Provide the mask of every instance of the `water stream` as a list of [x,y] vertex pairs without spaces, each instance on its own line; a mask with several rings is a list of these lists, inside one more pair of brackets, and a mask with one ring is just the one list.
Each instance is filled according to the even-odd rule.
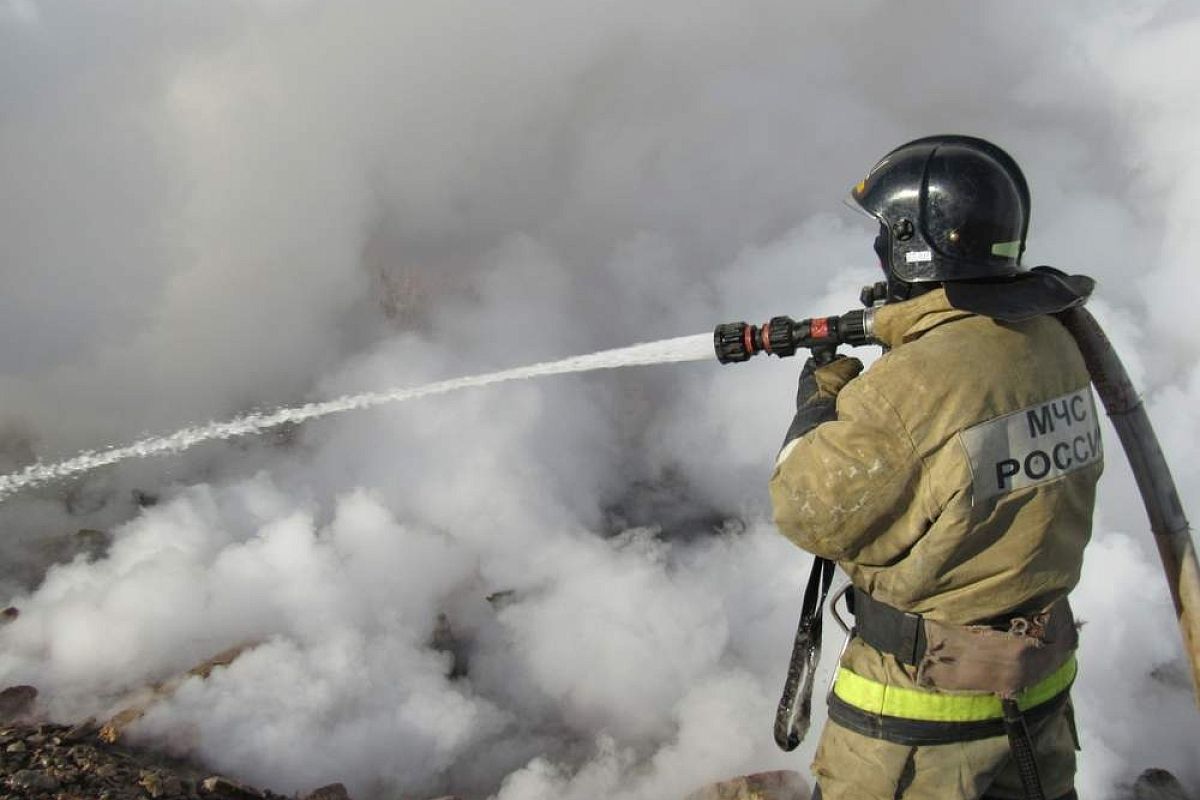
[[67,460],[51,464],[35,463],[18,472],[0,476],[0,500],[20,491],[56,480],[79,475],[121,461],[161,454],[179,453],[200,443],[256,434],[284,424],[302,422],[324,416],[501,383],[567,373],[577,373],[631,366],[694,361],[714,358],[711,334],[707,333],[640,344],[480,375],[455,378],[414,387],[344,396],[330,400],[248,414],[225,422],[215,422],[184,428],[168,435],[146,438],[127,445],[83,452]]

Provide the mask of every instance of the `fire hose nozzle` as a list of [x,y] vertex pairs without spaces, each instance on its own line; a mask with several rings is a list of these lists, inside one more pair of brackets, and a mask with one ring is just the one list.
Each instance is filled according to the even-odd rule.
[[754,342],[757,335],[756,329],[744,322],[718,324],[714,331],[714,347],[718,361],[724,364],[731,363],[738,363],[746,361],[756,352]]
[[787,316],[777,316],[760,326],[739,322],[719,324],[714,331],[714,348],[718,361],[724,364],[745,362],[760,352],[787,358],[802,348],[830,351],[843,343],[854,346],[876,343],[873,334],[874,307],[850,312],[839,316],[810,318],[797,321]]
[[750,325],[744,322],[726,323],[717,326],[714,332],[714,346],[718,360],[722,363],[739,363],[747,360],[752,356],[762,352],[782,357],[792,356],[795,352],[794,331],[796,324],[791,318],[784,316],[774,318],[761,326]]

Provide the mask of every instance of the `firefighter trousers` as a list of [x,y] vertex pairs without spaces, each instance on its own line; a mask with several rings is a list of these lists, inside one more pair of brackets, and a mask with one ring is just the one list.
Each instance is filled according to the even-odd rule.
[[[818,785],[813,800],[999,800],[1023,800],[1024,794],[1007,736],[933,745],[905,745],[865,736],[830,721],[825,726],[812,767]],[[1047,799],[1072,797],[1078,744],[1071,705],[1068,701],[1052,714],[1029,728],[1044,792]]]

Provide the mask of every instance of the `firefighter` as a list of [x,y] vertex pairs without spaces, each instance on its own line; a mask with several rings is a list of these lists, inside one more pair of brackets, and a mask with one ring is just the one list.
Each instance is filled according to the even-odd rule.
[[991,305],[1009,311],[1027,299],[1036,274],[1020,267],[1029,219],[1029,192],[1020,168],[1005,151],[979,138],[946,135],[918,139],[889,152],[852,191],[852,202],[880,223],[875,248],[886,277],[885,301],[875,312],[874,333],[886,353],[865,372],[857,359],[840,357],[822,366],[810,359],[800,376],[796,413],[769,484],[776,525],[797,546],[838,564],[850,578],[855,625],[829,694],[829,717],[812,764],[819,794],[828,800],[1073,797],[1077,739],[1068,691],[1076,673],[1077,630],[1066,597],[1078,580],[1103,460],[1096,409],[1085,364],[1069,333],[1050,315],[980,314]]

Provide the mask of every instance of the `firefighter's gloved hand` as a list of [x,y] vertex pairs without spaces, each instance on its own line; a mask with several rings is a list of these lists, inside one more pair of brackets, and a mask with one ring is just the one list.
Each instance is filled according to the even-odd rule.
[[813,358],[807,359],[800,374],[797,395],[797,411],[801,411],[811,404],[827,402],[832,404],[840,390],[851,380],[858,376],[863,370],[863,363],[858,358],[835,355],[833,361],[819,366]]
[[823,422],[836,419],[836,396],[845,385],[863,371],[863,363],[857,358],[836,355],[833,361],[819,366],[812,357],[806,361],[800,375],[796,399],[797,411],[783,442],[784,448],[789,443]]

